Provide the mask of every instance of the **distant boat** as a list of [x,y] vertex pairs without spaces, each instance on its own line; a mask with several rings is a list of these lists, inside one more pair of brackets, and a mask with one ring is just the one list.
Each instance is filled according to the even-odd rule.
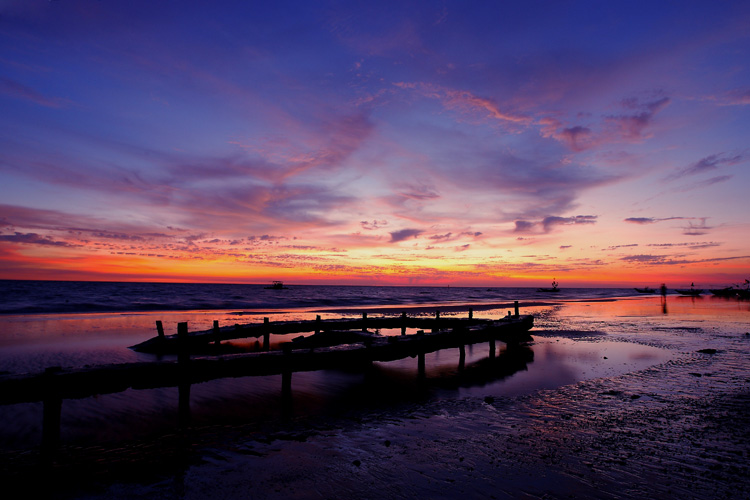
[[283,289],[287,289],[288,287],[283,286],[283,282],[281,281],[273,281],[271,285],[264,288],[267,289],[272,289],[276,290]]
[[695,289],[693,283],[691,283],[691,285],[690,289],[676,289],[675,291],[682,295],[689,296],[698,296],[702,294],[704,290],[700,289]]
[[538,287],[537,292],[559,292],[560,290],[558,287],[558,281],[557,283],[555,279],[553,279],[552,286],[551,288],[539,288]]
[[656,293],[656,289],[650,288],[651,287],[646,287],[644,288],[634,288],[637,292],[641,293],[648,294]]

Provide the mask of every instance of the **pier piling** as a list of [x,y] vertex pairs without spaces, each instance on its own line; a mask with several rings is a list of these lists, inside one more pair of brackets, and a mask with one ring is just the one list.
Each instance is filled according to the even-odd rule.
[[215,345],[220,345],[221,341],[220,336],[219,321],[214,319],[213,323],[213,327],[214,341]]
[[188,335],[188,322],[182,322],[178,324],[178,362],[181,366],[188,361],[190,356],[188,342],[189,342]]
[[263,332],[263,348],[266,352],[270,350],[270,325],[268,317],[264,317]]

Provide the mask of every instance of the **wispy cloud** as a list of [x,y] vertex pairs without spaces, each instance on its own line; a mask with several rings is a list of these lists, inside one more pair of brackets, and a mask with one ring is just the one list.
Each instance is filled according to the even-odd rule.
[[645,130],[652,122],[656,114],[667,106],[670,102],[670,98],[664,97],[658,99],[646,102],[642,102],[636,98],[630,98],[623,100],[623,106],[633,112],[607,116],[606,120],[621,137],[627,140],[631,140],[640,141],[646,137]]
[[42,236],[36,233],[21,233],[17,232],[11,235],[6,235],[0,234],[0,241],[47,246],[61,246],[63,247],[74,246],[69,243],[64,241],[57,241],[48,236]]
[[478,96],[470,91],[447,88],[432,83],[414,82],[397,82],[393,85],[404,90],[411,90],[423,97],[437,100],[447,109],[464,115],[487,118],[503,123],[526,125],[532,123],[531,118],[508,110],[503,110],[498,102],[491,98]]
[[548,216],[539,221],[516,220],[514,232],[520,233],[533,232],[540,230],[546,234],[559,226],[563,226],[587,224],[595,224],[597,221],[597,216],[593,215],[578,215],[570,217]]
[[624,219],[625,222],[644,225],[645,224],[651,224],[663,221],[676,220],[681,220],[692,219],[692,217],[668,217],[664,218],[644,217],[633,217]]
[[707,234],[709,230],[714,229],[707,225],[706,222],[707,218],[701,218],[699,223],[693,223],[692,221],[688,221],[688,225],[683,228],[683,234],[692,236],[703,235]]
[[[737,165],[747,160],[743,154],[736,154],[716,153],[703,158],[691,164],[679,169],[665,178],[665,180],[671,181],[688,176],[714,171],[720,168]],[[729,176],[720,176],[709,179],[711,185],[729,178]]]

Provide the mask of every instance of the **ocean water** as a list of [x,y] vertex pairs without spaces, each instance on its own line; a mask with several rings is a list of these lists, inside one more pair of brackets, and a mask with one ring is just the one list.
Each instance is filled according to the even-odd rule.
[[433,304],[489,304],[513,301],[543,301],[551,299],[588,299],[633,296],[638,294],[633,288],[561,288],[560,292],[554,294],[539,292],[534,288],[480,287],[344,286],[322,286],[288,285],[286,289],[278,290],[267,289],[263,284],[128,283],[122,282],[29,281],[0,280],[0,314],[35,314],[213,310],[238,311],[285,310],[307,308],[351,308]]

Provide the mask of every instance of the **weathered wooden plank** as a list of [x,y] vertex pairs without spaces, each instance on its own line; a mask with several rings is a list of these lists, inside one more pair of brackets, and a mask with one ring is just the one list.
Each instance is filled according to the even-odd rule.
[[[43,374],[0,376],[0,405],[42,401],[50,398],[50,387],[54,387],[54,398],[75,399],[94,395],[121,392],[128,389],[143,389],[176,386],[203,382],[220,378],[283,374],[289,372],[364,366],[374,361],[389,361],[418,356],[422,364],[425,353],[477,343],[498,340],[508,343],[515,343],[531,339],[528,332],[533,326],[533,316],[521,316],[505,320],[470,324],[439,332],[396,336],[371,335],[363,341],[312,349],[308,348],[295,349],[294,342],[286,343],[284,351],[269,351],[190,359],[182,355],[179,362],[171,361],[128,363],[73,369],[49,369]],[[180,330],[185,340],[185,327],[181,326]]]

